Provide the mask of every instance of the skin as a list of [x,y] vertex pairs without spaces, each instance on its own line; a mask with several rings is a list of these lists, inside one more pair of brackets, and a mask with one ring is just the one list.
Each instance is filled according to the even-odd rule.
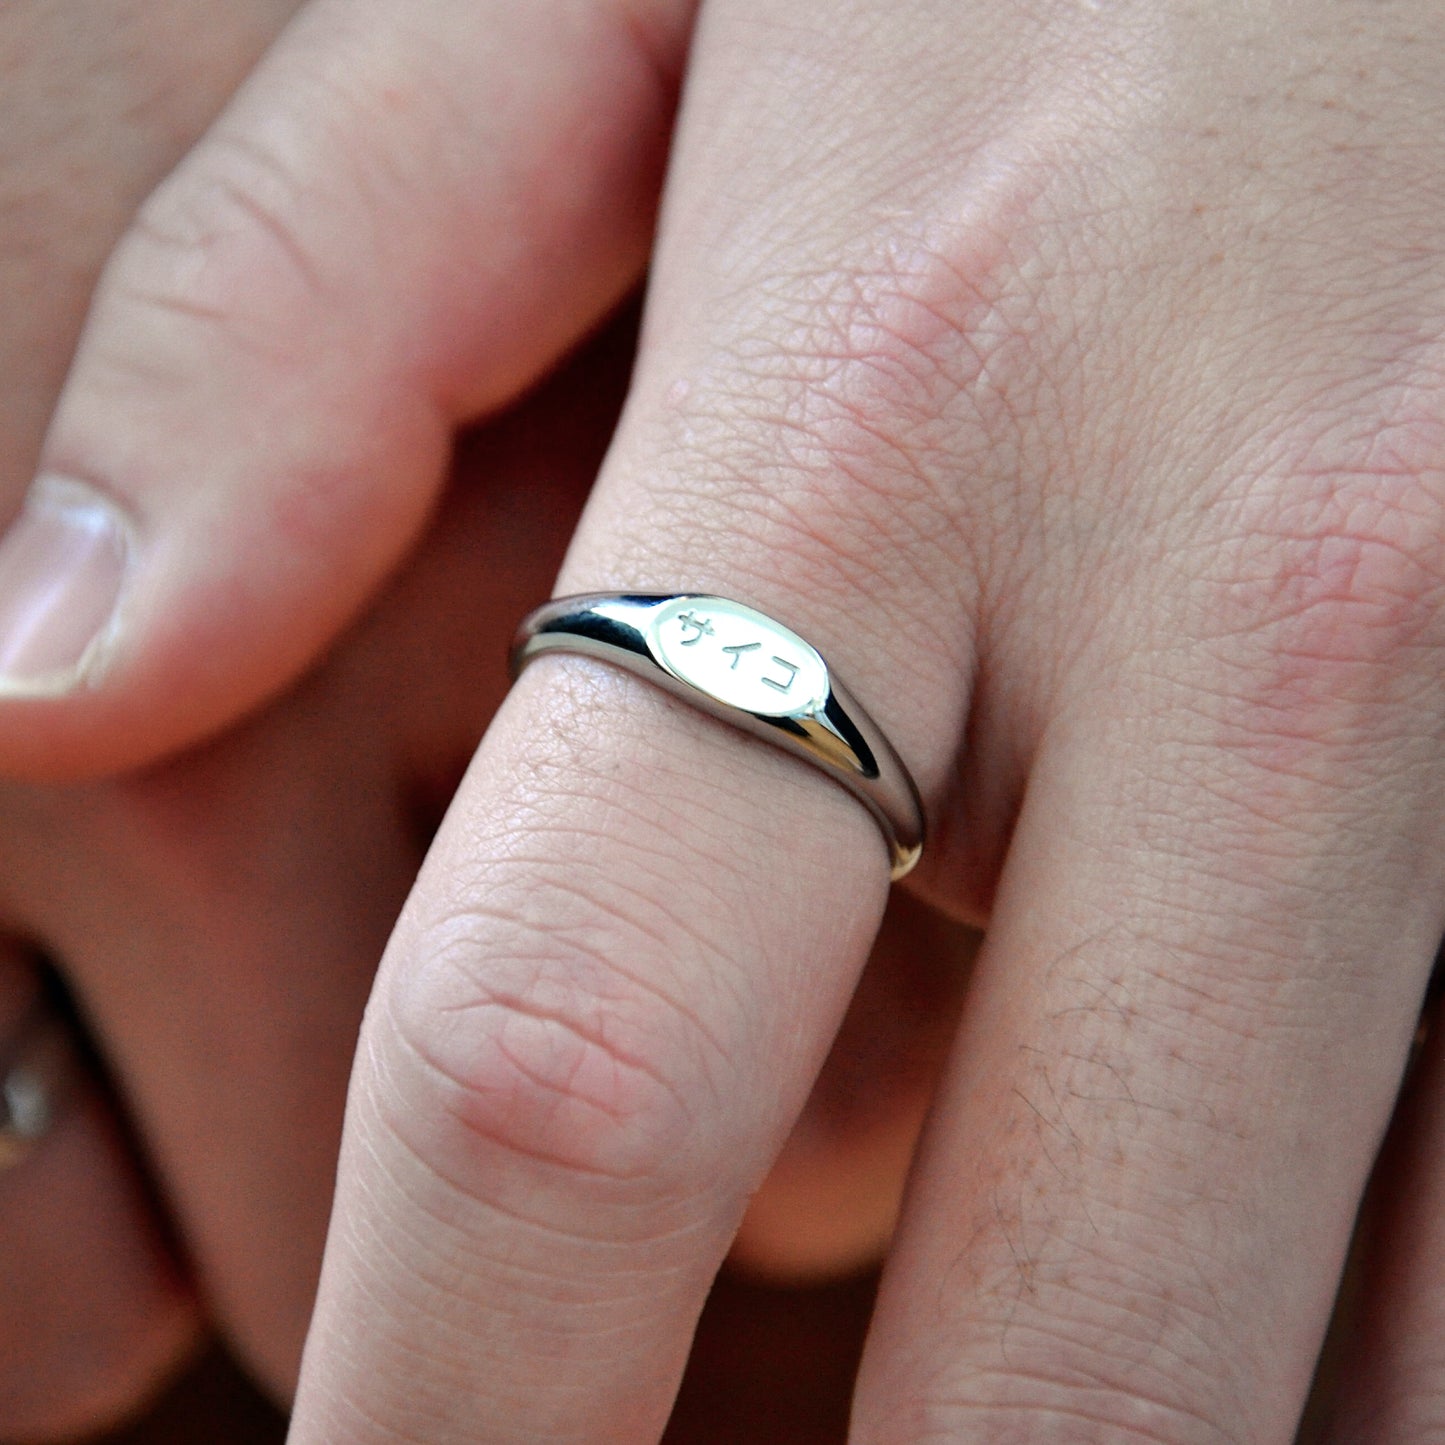
[[[115,628],[66,692],[12,698],[0,718],[0,759],[36,777],[134,765],[207,733],[287,684],[365,599],[425,521],[451,428],[513,397],[616,297],[640,260],[675,75],[687,75],[629,400],[557,587],[718,590],[763,607],[820,645],[912,765],[934,826],[916,894],[989,931],[916,1160],[858,1382],[854,1441],[1288,1441],[1295,1433],[1361,1196],[1392,1111],[1442,922],[1440,807],[1442,191],[1438,146],[1445,23],[1429,4],[1152,5],[710,4],[684,56],[688,12],[670,4],[401,7],[375,0],[316,0],[142,213],[109,267],[41,458],[123,515],[133,558]],[[873,822],[827,781],[602,666],[555,658],[530,669],[499,712],[423,867],[377,976],[353,1076],[332,1228],[292,1426],[294,1441],[656,1439],[708,1284],[807,1096],[879,925],[887,880]],[[1395,1291],[1357,1323],[1354,1371],[1320,1427],[1340,1439],[1423,1440],[1440,1427],[1438,1100],[1402,1113],[1366,1290]]]
[[[186,1358],[203,1330],[219,1329],[278,1399],[293,1393],[329,1215],[347,1069],[376,960],[456,779],[507,685],[496,640],[549,584],[616,415],[635,328],[626,314],[525,405],[467,440],[428,535],[326,656],[263,711],[166,761],[77,784],[0,783],[0,1040],[7,1039],[36,1000],[42,956],[74,993],[105,1076],[76,1050],[56,1129],[0,1185],[0,1439],[73,1439],[133,1410]],[[0,191],[12,200],[1,228],[0,476],[13,511],[30,473],[101,263],[147,192],[198,136],[286,17],[278,5],[230,6],[224,26],[158,0],[114,4],[82,26],[44,5],[11,7],[0,22],[4,88]],[[776,1278],[829,1275],[875,1258],[891,1230],[907,1156],[947,1040],[973,938],[929,908],[900,899],[824,1078],[737,1244],[740,1263]]]

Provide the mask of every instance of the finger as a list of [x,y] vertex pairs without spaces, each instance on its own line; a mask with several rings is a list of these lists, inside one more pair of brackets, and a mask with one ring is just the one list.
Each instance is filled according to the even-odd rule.
[[[566,669],[539,666],[493,725],[387,954],[355,1090],[328,1255],[292,1429],[294,1440],[464,1439],[480,1415],[496,1440],[600,1437],[648,1438],[660,1429],[711,1277],[821,1063],[827,1037],[797,1038],[836,1027],[880,906],[885,874],[877,830],[856,803],[671,713],[664,703],[603,679],[565,682]],[[755,903],[787,864],[797,904],[776,926],[757,915]],[[762,826],[773,807],[817,840],[780,845]],[[556,800],[535,783],[537,767],[587,791]],[[535,739],[542,721],[561,742],[539,756]]]
[[[1392,1105],[1440,920],[1438,867],[1397,840],[1430,835],[1434,740],[1375,731],[1398,705],[1399,654],[1372,652],[1379,617],[1353,598],[1257,630],[1250,665],[1219,674],[1186,646],[1143,664],[1150,681],[1090,664],[1089,706],[1076,706],[1037,760],[950,1070],[922,1145],[859,1378],[852,1438],[867,1445],[928,1439],[1293,1441],[1345,1256],[1359,1197]],[[1365,735],[1375,739],[1374,766],[1347,765]]]
[[[362,1039],[326,1265],[292,1425],[293,1442],[473,1439],[480,1419],[490,1440],[650,1439],[661,1430],[701,1302],[744,1210],[803,1102],[873,939],[886,889],[885,848],[869,814],[826,778],[599,663],[563,656],[536,662],[493,723],[388,950]],[[836,321],[859,279],[851,271],[820,301],[818,275],[855,238],[857,176],[829,169],[827,202],[789,216],[798,233],[759,260],[756,231],[783,144],[750,129],[785,63],[744,24],[712,12],[699,45],[630,407],[559,582],[560,592],[600,588],[722,591],[784,619],[821,649],[907,759],[926,794],[937,795],[961,726],[971,670],[972,633],[962,532],[941,520],[942,504],[851,411],[852,392],[908,370],[907,345],[861,302],[857,328]],[[848,95],[843,57],[836,72],[809,74],[821,97]],[[812,380],[838,363],[838,407]],[[813,141],[835,160],[836,131],[821,124]],[[724,133],[747,159],[720,160]]]
[[514,397],[622,295],[642,265],[671,97],[665,68],[676,64],[689,7],[680,0],[637,6],[557,0],[523,9],[494,0],[417,8],[392,0],[317,0],[286,32],[220,120],[143,209],[108,266],[26,502],[0,549],[0,766],[61,775],[137,763],[214,729],[291,680],[359,607],[416,536],[436,494],[454,425]]
[[1445,1167],[1445,1046],[1432,1008],[1419,1060],[1406,1086],[1379,1161],[1358,1232],[1357,1255],[1347,1285],[1343,1315],[1331,1339],[1313,1414],[1315,1427],[1302,1438],[1335,1445],[1415,1445],[1439,1438],[1445,1425]]
[[110,1423],[142,1402],[177,1366],[197,1338],[199,1315],[195,1299],[160,1235],[149,1201],[108,1106],[79,1052],[69,1024],[42,990],[34,970],[16,950],[0,951],[0,1267],[0,1438],[13,1441],[71,1438]]

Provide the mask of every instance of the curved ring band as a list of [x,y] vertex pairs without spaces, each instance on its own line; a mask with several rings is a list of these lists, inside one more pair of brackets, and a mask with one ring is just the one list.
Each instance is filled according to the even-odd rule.
[[705,594],[588,594],[552,600],[523,620],[512,646],[511,663],[514,678],[532,659],[548,651],[574,652],[610,661],[656,684],[707,713],[809,760],[849,790],[877,819],[888,845],[893,879],[902,878],[917,863],[924,842],[924,818],[918,791],[904,764],[875,723],[832,674],[820,654],[797,634],[760,612],[732,600]]

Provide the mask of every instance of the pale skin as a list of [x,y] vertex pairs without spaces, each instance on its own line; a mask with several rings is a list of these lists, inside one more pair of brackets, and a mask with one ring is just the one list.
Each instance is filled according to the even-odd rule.
[[[644,256],[674,76],[686,74],[632,391],[555,589],[710,590],[760,606],[820,646],[912,765],[934,830],[914,891],[989,933],[914,1166],[856,1394],[854,1441],[1287,1441],[1294,1436],[1360,1198],[1392,1110],[1441,925],[1442,587],[1445,18],[1429,3],[1245,5],[708,4],[696,29],[677,3],[401,6],[392,0],[313,0],[115,251],[45,444],[37,503],[113,516],[130,562],[85,581],[85,605],[120,599],[114,623],[70,675],[54,647],[0,705],[0,764],[35,778],[138,765],[209,734],[290,682],[369,596],[424,524],[453,429],[516,395],[622,292]],[[826,780],[601,665],[553,658],[531,668],[494,720],[393,934],[372,994],[351,1086],[336,1203],[291,1435],[309,1442],[653,1440],[661,1429],[705,1289],[806,1097],[869,949],[887,890],[883,851],[869,816]],[[1441,1063],[1430,1046],[1394,1149],[1347,1372],[1323,1430],[1337,1440],[1427,1440],[1444,1425]]]

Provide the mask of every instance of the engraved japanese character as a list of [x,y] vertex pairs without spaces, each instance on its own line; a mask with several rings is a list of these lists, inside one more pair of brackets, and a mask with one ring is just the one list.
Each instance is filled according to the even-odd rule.
[[706,618],[699,619],[693,611],[689,611],[679,615],[677,620],[684,629],[695,629],[692,636],[684,639],[681,646],[693,646],[705,635],[714,635],[714,629],[710,620]]
[[760,679],[763,683],[785,694],[791,687],[800,667],[780,657],[774,655],[771,660],[787,670],[788,674],[786,682],[780,682],[768,677]]
[[731,670],[736,670],[741,655],[746,652],[758,649],[761,645],[758,641],[745,644],[737,644],[723,647],[722,651],[732,654]]

